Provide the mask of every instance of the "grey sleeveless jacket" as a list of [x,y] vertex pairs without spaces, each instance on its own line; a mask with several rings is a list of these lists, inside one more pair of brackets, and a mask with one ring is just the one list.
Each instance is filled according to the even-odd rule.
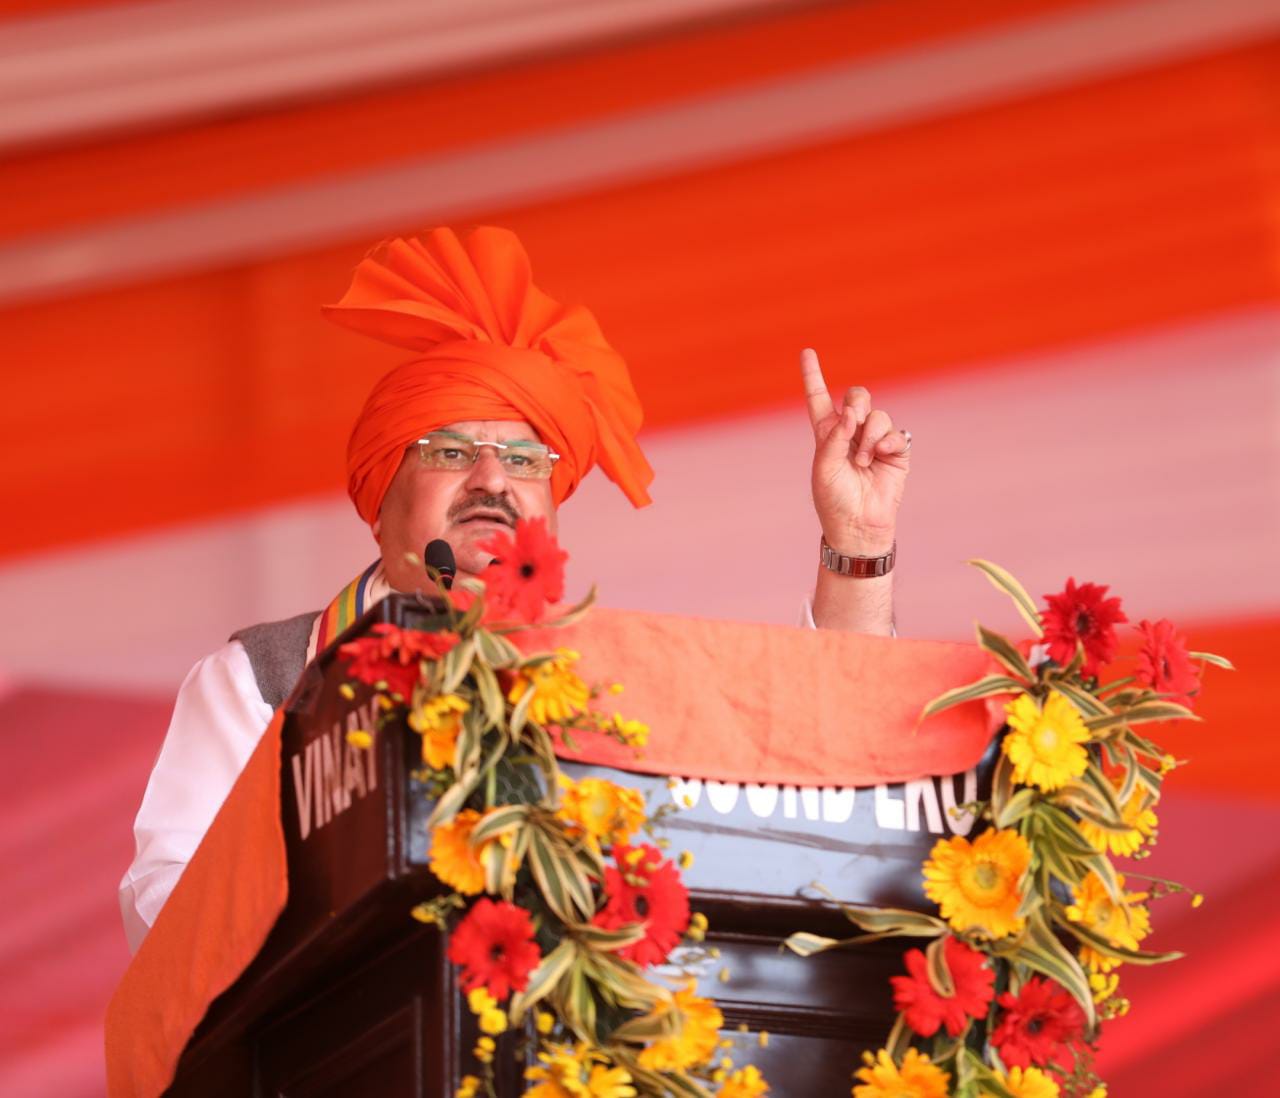
[[251,626],[237,631],[228,639],[240,641],[246,649],[259,691],[263,699],[273,710],[279,707],[291,694],[305,666],[307,649],[313,624],[320,612],[316,611],[304,613],[288,619]]

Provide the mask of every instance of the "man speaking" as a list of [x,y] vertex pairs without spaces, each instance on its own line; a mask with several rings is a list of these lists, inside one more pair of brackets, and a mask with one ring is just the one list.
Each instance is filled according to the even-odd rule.
[[[520,519],[543,518],[554,533],[558,507],[597,464],[636,507],[647,504],[652,472],[635,439],[643,416],[624,361],[608,344],[589,310],[556,302],[533,284],[528,257],[514,233],[479,227],[465,241],[446,228],[417,239],[389,241],[360,263],[345,297],[324,311],[333,321],[416,354],[378,380],[353,428],[348,448],[348,493],[379,547],[379,557],[331,600],[324,610],[243,630],[193,668],[178,692],[172,719],[135,822],[136,855],[120,886],[121,907],[131,949],[138,948],[277,708],[288,696],[306,663],[364,611],[392,590],[411,592],[429,585],[418,554],[433,539],[450,543],[459,575],[479,578],[492,558],[479,546]],[[872,405],[867,389],[851,388],[836,406],[813,351],[804,351],[800,361],[815,442],[811,489],[823,533],[811,613],[815,626],[890,634],[896,518],[909,465],[910,436]]]

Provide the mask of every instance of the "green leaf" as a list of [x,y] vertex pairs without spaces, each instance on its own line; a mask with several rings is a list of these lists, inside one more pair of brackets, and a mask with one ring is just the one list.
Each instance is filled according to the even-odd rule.
[[1063,917],[1058,917],[1054,920],[1065,930],[1085,945],[1089,946],[1101,954],[1129,963],[1143,966],[1165,963],[1182,958],[1184,954],[1178,951],[1156,952],[1141,950],[1134,950],[1112,944],[1109,940],[1090,929]]
[[1129,729],[1124,735],[1123,739],[1134,751],[1150,758],[1162,758],[1163,750],[1153,742],[1142,737]]
[[978,622],[976,629],[979,647],[993,655],[1009,671],[1026,683],[1034,682],[1035,676],[1025,659],[1013,644],[1001,635],[987,629]]
[[921,720],[958,705],[982,698],[1003,694],[1021,693],[1025,687],[1016,680],[1004,675],[992,675],[967,685],[950,690],[929,702],[921,712]]
[[559,823],[553,819],[535,819],[529,846],[529,864],[535,880],[552,910],[565,924],[589,921],[595,912],[595,900],[590,883],[579,861],[559,833]]
[[506,711],[505,700],[496,676],[490,667],[480,660],[475,660],[472,667],[473,675],[484,716],[486,728],[501,727]]
[[563,983],[568,985],[563,994],[558,996],[561,1017],[580,1039],[594,1045],[600,1044],[596,1029],[596,1005],[590,986],[583,969],[583,957],[576,957]]
[[1221,668],[1234,671],[1236,669],[1230,660],[1224,657],[1210,653],[1193,651],[1188,653],[1189,657],[1194,660],[1200,660]]
[[1060,984],[1076,998],[1085,1013],[1089,1030],[1092,1031],[1096,1023],[1096,1012],[1087,976],[1078,960],[1054,934],[1039,913],[1027,921],[1025,935],[1009,958],[1020,962]]
[[593,951],[615,952],[643,940],[648,929],[645,923],[627,924],[619,929],[611,930],[589,924],[576,924],[568,926],[569,934]]
[[1002,749],[999,753],[993,773],[991,799],[990,805],[993,818],[997,818],[1002,815],[1013,794],[1013,764]]
[[1093,717],[1105,717],[1111,713],[1108,705],[1080,686],[1063,680],[1056,680],[1051,683],[1051,688],[1069,700],[1086,718]]
[[1009,798],[995,817],[994,821],[996,828],[1008,828],[1018,823],[1035,804],[1039,795],[1037,791],[1029,787],[1022,787]]
[[445,668],[442,693],[449,694],[455,693],[469,674],[476,649],[476,638],[472,636],[462,640],[443,657],[442,662]]
[[521,652],[505,637],[484,629],[476,631],[475,637],[479,656],[490,668],[498,670],[506,669],[519,661]]
[[783,943],[788,949],[802,957],[809,957],[821,952],[836,948],[843,944],[842,940],[818,935],[807,932],[795,932],[787,937]]
[[681,1031],[681,1019],[677,1010],[663,1010],[632,1018],[615,1028],[610,1036],[610,1040],[640,1044],[645,1044],[658,1040],[674,1036]]
[[1067,783],[1055,795],[1054,800],[1061,806],[1072,810],[1103,827],[1115,829],[1123,826],[1123,813],[1114,788],[1100,772],[1094,763],[1090,762],[1082,776]]
[[479,776],[478,767],[458,775],[454,783],[437,801],[425,825],[429,831],[452,820],[460,810],[478,782]]
[[572,964],[576,956],[576,946],[572,940],[566,939],[545,956],[531,975],[524,991],[514,993],[511,1000],[510,1013],[512,1024],[518,1026],[528,1010],[552,992]]
[[649,1010],[666,997],[664,991],[647,979],[636,965],[609,952],[590,952],[583,955],[584,972],[592,979],[597,988],[616,1004],[628,1009]]
[[1162,790],[1163,776],[1158,772],[1151,769],[1138,762],[1134,767],[1136,780],[1150,793],[1154,801],[1159,799]]
[[1032,629],[1037,637],[1043,636],[1043,630],[1036,605],[1019,582],[1009,573],[993,563],[979,559],[972,559],[967,562],[982,571],[994,586],[1008,595],[1012,600],[1016,609]]
[[665,1095],[669,1091],[678,1097],[689,1098],[711,1098],[710,1093],[695,1080],[683,1072],[677,1073],[666,1073],[661,1078],[666,1087],[653,1093]]
[[1123,805],[1127,804],[1134,791],[1137,779],[1137,760],[1131,748],[1122,739],[1119,743],[1110,745],[1111,749],[1109,753],[1122,769],[1123,775],[1120,787],[1117,793],[1117,800]]
[[509,733],[514,740],[519,739],[528,719],[528,711],[535,695],[535,691],[531,685],[524,693],[512,711],[508,724]]
[[935,992],[942,997],[951,998],[955,993],[955,986],[945,958],[945,947],[951,936],[940,936],[932,941],[925,950],[926,962],[926,971],[929,982]]
[[484,843],[497,838],[501,835],[524,825],[528,822],[529,806],[524,804],[513,804],[495,807],[484,815],[472,832],[471,841],[472,846],[477,848]]
[[1093,846],[1081,832],[1076,822],[1061,809],[1049,802],[1041,802],[1034,809],[1041,827],[1040,833],[1041,841],[1051,842],[1067,856],[1073,858],[1088,858],[1097,853]]
[[[985,1065],[972,1050],[966,1049],[961,1058],[968,1062],[968,1076],[984,1095],[990,1095],[994,1098],[1018,1098],[1018,1096],[1006,1086],[1002,1076]],[[957,1063],[957,1075],[962,1074]]]
[[948,933],[948,924],[939,918],[915,911],[888,907],[864,908],[841,904],[841,910],[848,919],[865,932],[879,936],[901,936],[929,938]]
[[1158,721],[1183,720],[1203,721],[1200,717],[1186,707],[1172,702],[1162,701],[1158,702],[1145,702],[1128,709],[1123,716],[1125,722],[1131,725]]

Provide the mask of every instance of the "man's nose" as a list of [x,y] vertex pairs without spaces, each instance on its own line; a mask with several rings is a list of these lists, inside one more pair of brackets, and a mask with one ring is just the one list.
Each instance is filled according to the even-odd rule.
[[467,490],[493,495],[501,495],[508,489],[508,483],[506,473],[498,457],[498,452],[491,446],[481,446],[465,484]]

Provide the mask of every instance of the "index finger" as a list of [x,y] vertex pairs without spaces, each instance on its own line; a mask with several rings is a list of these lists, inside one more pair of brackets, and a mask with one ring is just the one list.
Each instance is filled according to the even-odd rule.
[[823,375],[817,354],[812,348],[806,348],[801,351],[800,361],[802,376],[808,409],[812,425],[816,428],[821,421],[833,413],[834,406]]

